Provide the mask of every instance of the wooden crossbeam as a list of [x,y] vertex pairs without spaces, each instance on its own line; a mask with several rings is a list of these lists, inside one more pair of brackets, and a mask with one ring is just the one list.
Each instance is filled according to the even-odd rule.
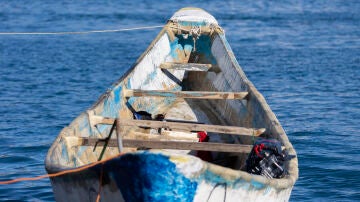
[[205,71],[218,70],[218,68],[217,68],[211,64],[207,64],[191,63],[176,63],[166,62],[161,64],[160,63],[160,68],[163,69],[173,69],[178,70],[195,71]]
[[[238,135],[259,136],[265,132],[265,128],[256,129],[252,128],[239,127],[235,126],[210,125],[206,124],[186,123],[166,121],[156,121],[142,120],[124,119],[120,119],[119,122],[120,126],[135,126],[140,127],[163,128],[168,128],[173,130],[188,131],[203,131],[221,133]],[[112,125],[116,119],[104,117],[98,116],[94,116],[96,121],[94,125],[99,124],[103,124]]]
[[[157,149],[164,149],[187,150],[199,150],[206,151],[227,152],[244,153],[248,153],[252,150],[252,145],[228,144],[218,143],[200,142],[202,143],[197,142],[169,141],[139,140],[127,139],[123,139],[122,142],[124,147],[146,148]],[[99,139],[97,138],[79,138],[78,143],[82,146],[94,146]],[[110,139],[107,146],[110,147],[118,147],[117,139]],[[105,142],[98,142],[97,146],[102,146]]]
[[89,115],[89,120],[92,126],[94,126],[98,124],[102,124],[111,125],[114,123],[115,119],[113,118],[106,117],[95,115],[91,115],[90,117]]
[[231,126],[213,125],[203,124],[185,123],[175,122],[157,121],[143,120],[123,119],[119,119],[119,126],[135,126],[140,127],[161,128],[165,128],[173,130],[188,131],[204,131],[218,133],[230,134],[237,135],[258,136],[265,132],[265,128],[257,129]]
[[183,98],[202,99],[245,99],[248,94],[248,92],[218,92],[196,91],[177,91],[155,90],[149,90],[129,89],[123,89],[124,93],[126,97],[140,97],[144,96],[165,97]]

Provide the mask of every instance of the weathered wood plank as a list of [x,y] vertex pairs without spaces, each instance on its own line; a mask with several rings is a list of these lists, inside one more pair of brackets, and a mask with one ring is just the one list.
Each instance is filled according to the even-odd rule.
[[[248,153],[252,150],[252,145],[228,144],[219,143],[201,142],[202,143],[196,142],[170,141],[140,140],[127,139],[123,139],[122,142],[124,147],[146,148],[159,149],[164,149],[187,150],[199,150],[206,151],[227,152],[244,153]],[[79,144],[82,146],[94,146],[98,140],[97,138],[79,138]],[[108,147],[117,147],[118,143],[116,139],[110,139],[108,143]],[[104,142],[100,142],[96,145],[100,146],[104,144]]]
[[127,97],[141,97],[145,96],[164,97],[184,98],[201,99],[245,99],[248,94],[247,92],[218,92],[196,91],[177,91],[155,90],[150,90],[128,89],[123,89],[124,91],[124,95]]
[[102,124],[111,125],[116,121],[114,118],[105,117],[96,115],[91,115],[90,117],[89,115],[89,120],[92,125],[94,126],[98,124]]
[[175,122],[157,121],[143,120],[123,119],[119,119],[119,123],[120,127],[123,126],[135,126],[140,127],[161,128],[165,128],[173,130],[188,131],[203,131],[219,133],[238,135],[257,136],[258,136],[265,132],[265,128],[257,129],[249,128],[232,126],[212,125],[205,124],[183,123]]
[[122,127],[121,126],[120,119],[116,119],[116,127],[117,143],[118,149],[120,153],[123,152],[123,146],[124,148],[123,142],[123,138],[122,136],[124,128]]
[[[157,121],[141,120],[123,119],[119,119],[120,126],[134,126],[141,127],[162,128],[166,128],[174,130],[187,131],[203,131],[221,133],[237,135],[259,136],[265,132],[265,128],[256,129],[254,128],[249,128],[233,126],[211,125],[206,124],[186,123],[177,122]],[[96,120],[97,120],[96,124],[105,124],[110,125],[114,123],[115,119],[98,116],[96,116]]]
[[183,141],[198,142],[199,140],[197,133],[184,132],[178,131],[169,131],[163,130],[162,129],[161,134],[154,134],[143,132],[134,131],[130,131],[127,133],[128,137],[132,137],[133,139],[142,140],[149,140],[168,141]]
[[208,64],[190,63],[176,63],[166,62],[161,64],[160,63],[160,68],[165,69],[185,70],[188,71],[209,71],[213,66],[212,64]]

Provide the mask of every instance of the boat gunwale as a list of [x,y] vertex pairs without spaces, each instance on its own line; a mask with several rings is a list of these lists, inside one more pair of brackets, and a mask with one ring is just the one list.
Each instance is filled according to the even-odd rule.
[[[283,178],[279,179],[275,178],[269,179],[259,175],[253,175],[244,171],[240,171],[231,169],[231,170],[236,172],[228,172],[229,175],[239,176],[243,177],[247,179],[253,179],[262,183],[267,184],[279,188],[287,188],[294,185],[298,178],[299,173],[297,156],[296,152],[288,138],[283,128],[279,122],[276,116],[267,103],[264,97],[256,88],[253,84],[248,78],[237,61],[233,52],[225,37],[225,33],[218,33],[222,44],[225,48],[229,57],[231,58],[232,65],[243,79],[244,83],[248,88],[248,100],[256,98],[259,104],[264,111],[269,120],[271,120],[273,129],[275,129],[282,144],[284,144],[285,148],[289,153],[291,155],[295,155],[295,157],[290,160],[288,164],[288,171],[290,174]],[[213,164],[211,164],[214,172],[218,170],[220,166]],[[219,174],[222,172],[220,170]]]

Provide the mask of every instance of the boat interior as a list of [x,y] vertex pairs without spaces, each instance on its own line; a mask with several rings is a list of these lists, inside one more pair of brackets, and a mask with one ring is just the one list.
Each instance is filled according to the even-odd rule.
[[169,22],[130,70],[105,93],[94,106],[74,120],[68,127],[64,128],[52,150],[52,159],[57,159],[59,165],[69,167],[77,167],[114,156],[122,153],[153,149],[192,155],[214,164],[238,170],[244,170],[245,162],[254,142],[259,136],[278,138],[282,130],[273,114],[262,97],[248,80],[238,64],[220,28],[213,28],[206,30],[193,30],[194,26],[180,25],[175,22]]

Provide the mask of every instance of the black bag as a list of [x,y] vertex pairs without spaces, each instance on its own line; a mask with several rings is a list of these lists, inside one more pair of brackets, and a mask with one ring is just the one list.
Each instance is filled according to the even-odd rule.
[[268,178],[280,178],[284,177],[287,173],[284,167],[285,161],[289,160],[295,156],[288,155],[286,151],[282,151],[281,144],[278,140],[274,139],[267,139],[259,138],[255,143],[250,153],[246,162],[246,166],[247,172],[254,174],[260,175],[264,176]]

